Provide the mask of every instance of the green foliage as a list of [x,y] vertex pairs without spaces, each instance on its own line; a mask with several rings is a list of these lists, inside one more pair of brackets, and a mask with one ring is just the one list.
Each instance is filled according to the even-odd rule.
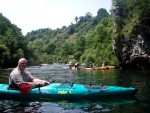
[[[112,0],[114,1],[118,4],[121,10],[122,15],[120,15],[121,17],[120,16],[121,21],[119,21],[119,18],[116,18],[117,22],[118,20],[119,22],[122,26],[121,30],[120,28],[121,35],[128,36],[128,37],[134,34],[135,26],[136,28],[137,24],[141,23],[143,21],[145,21],[145,22],[141,24],[143,24],[147,25],[149,23],[148,21],[150,18],[148,15],[150,15],[150,0]],[[114,26],[117,27],[119,26]],[[119,34],[118,36],[120,36]]]
[[[26,57],[31,65],[35,64],[46,63],[66,63],[70,60],[74,63],[78,61],[81,63],[85,63],[87,64],[91,61],[97,66],[101,66],[102,62],[104,61],[110,65],[119,65],[118,61],[112,49],[112,37],[116,38],[133,35],[134,30],[137,24],[142,23],[141,26],[145,26],[149,24],[150,16],[149,18],[150,12],[150,0],[114,0],[121,8],[121,16],[119,17],[113,18],[116,22],[120,23],[120,26],[113,26],[112,21],[112,17],[106,10],[102,8],[98,10],[97,14],[94,18],[90,12],[86,12],[85,16],[75,17],[76,24],[71,23],[68,27],[64,26],[60,28],[53,30],[49,28],[41,29],[29,32],[26,36],[23,36],[20,28],[13,24],[6,18],[1,14],[0,15],[0,67],[9,67],[16,66],[19,57]],[[120,32],[112,33],[112,32],[114,28]],[[69,56],[73,56],[70,59]]]
[[1,44],[0,49],[0,59],[1,59],[0,63],[0,67],[11,67],[15,65],[16,65],[17,61],[20,57],[26,56],[28,56],[23,53],[27,53],[27,40],[24,36],[23,37],[21,33],[21,29],[19,29],[16,25],[12,24],[11,23],[10,21],[1,14],[0,15],[0,46]]
[[0,44],[0,60],[1,58],[0,63],[1,65],[5,63],[5,58],[9,59],[10,52],[9,51],[7,47],[1,43]]
[[112,21],[111,17],[108,17],[101,20],[101,21],[94,30],[95,31],[93,31],[87,35],[86,40],[86,42],[85,51],[84,51],[82,56],[81,57],[81,62],[87,63],[87,62],[91,61],[95,63],[97,67],[98,66],[101,66],[102,62],[105,61],[110,65],[116,65],[116,63],[117,59],[113,59],[115,58],[115,56],[112,51],[113,51],[112,48],[112,41],[111,37],[112,33]]
[[75,51],[74,55],[75,59],[79,61],[81,56],[83,53],[85,49],[85,43],[86,45],[85,37],[81,36],[82,37],[77,37],[76,41],[74,45],[74,51]]
[[[104,60],[108,62],[110,64],[115,65],[116,62],[110,61],[112,60],[116,60],[114,55],[112,51],[111,37],[112,31],[112,21],[110,16],[109,18],[109,13],[104,9],[102,8],[98,10],[96,18],[91,16],[93,15],[89,12],[86,13],[85,16],[75,17],[76,23],[77,24],[72,24],[67,27],[65,27],[65,26],[60,29],[54,30],[54,31],[50,29],[46,29],[45,33],[43,30],[45,29],[33,31],[30,33],[32,34],[28,33],[27,35],[31,40],[30,40],[36,52],[40,58],[45,60],[45,62],[52,62],[56,61],[51,59],[53,55],[54,56],[58,58],[57,62],[61,62],[65,63],[69,61],[69,60],[76,61],[80,61],[80,63],[87,63],[91,61],[97,65],[100,66],[103,61]],[[70,60],[69,56],[74,56]],[[40,43],[43,46],[39,48]],[[43,34],[41,34],[41,31],[43,31]]]
[[[6,23],[7,24],[9,23],[11,27],[8,29],[2,20],[1,22],[0,20],[0,25],[4,28],[1,30],[3,34],[1,37],[0,42],[5,44],[0,46],[1,56],[4,60],[1,60],[1,64],[6,62],[6,58],[8,62],[9,61],[17,61],[19,57],[21,57],[25,56],[28,60],[29,64],[36,65],[36,64],[45,63],[66,63],[70,60],[75,63],[75,62],[79,61],[81,63],[87,63],[91,61],[97,65],[101,65],[101,64],[103,60],[107,61],[113,65],[115,65],[115,59],[116,61],[114,54],[110,51],[112,51],[111,41],[112,27],[112,21],[109,15],[105,9],[100,9],[97,14],[94,18],[90,12],[86,12],[85,16],[75,17],[76,23],[77,24],[72,24],[68,26],[69,27],[63,26],[60,30],[59,28],[54,30],[53,30],[49,28],[41,29],[34,31],[32,31],[25,36],[25,37],[21,35],[20,29],[10,23],[9,20],[5,19]],[[72,56],[71,58],[68,56]],[[112,61],[109,60],[114,60]]]
[[107,13],[106,9],[102,8],[100,9],[99,9],[97,13],[97,17],[102,18],[109,16],[108,11]]

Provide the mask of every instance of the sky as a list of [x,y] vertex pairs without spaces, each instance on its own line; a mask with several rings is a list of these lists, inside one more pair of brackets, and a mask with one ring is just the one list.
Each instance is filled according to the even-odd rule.
[[17,27],[21,29],[24,36],[27,32],[32,32],[30,31],[35,30],[45,28],[49,28],[53,29],[62,28],[62,26],[67,26],[71,24],[72,23],[70,22],[75,23],[75,17],[85,16],[86,13],[89,12],[93,15],[91,16],[95,16],[97,15],[97,11],[101,8],[104,8],[109,12],[111,8],[111,0],[0,0],[0,13],[2,13],[4,17],[5,17],[11,21],[11,23],[17,25]]

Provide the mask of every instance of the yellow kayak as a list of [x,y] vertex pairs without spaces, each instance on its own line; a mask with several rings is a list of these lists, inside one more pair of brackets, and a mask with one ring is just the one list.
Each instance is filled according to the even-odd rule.
[[85,68],[83,69],[90,70],[104,70],[113,69],[117,68],[114,66],[107,66],[103,67],[99,67],[89,68]]

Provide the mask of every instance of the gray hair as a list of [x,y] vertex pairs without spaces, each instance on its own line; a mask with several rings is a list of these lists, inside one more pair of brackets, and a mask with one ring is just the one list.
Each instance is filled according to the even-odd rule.
[[27,60],[24,58],[20,58],[18,62],[19,63],[23,61],[27,63]]

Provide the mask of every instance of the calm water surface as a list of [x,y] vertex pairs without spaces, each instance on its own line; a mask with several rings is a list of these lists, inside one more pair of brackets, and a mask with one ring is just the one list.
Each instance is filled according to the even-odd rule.
[[[102,100],[102,99],[91,100],[87,100],[61,101],[44,100],[26,101],[8,100],[0,99],[0,113],[146,113],[150,111],[150,89],[149,91],[150,83],[150,70],[143,71],[137,70],[132,71],[130,70],[93,70],[95,71],[81,69],[79,70],[70,70],[65,67],[67,66],[61,65],[48,65],[46,66],[42,66],[28,67],[27,70],[29,70],[35,77],[47,80],[53,80],[56,82],[70,82],[74,83],[93,84],[115,85],[124,86],[132,86],[138,88],[139,90],[138,94],[136,94],[135,98],[127,98]],[[7,69],[3,70],[0,70],[0,83],[8,83],[8,76],[12,69]]]

